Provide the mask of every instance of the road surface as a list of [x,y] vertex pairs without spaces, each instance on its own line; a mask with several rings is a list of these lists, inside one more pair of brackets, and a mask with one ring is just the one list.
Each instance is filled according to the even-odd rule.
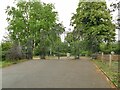
[[90,60],[85,58],[81,58],[81,60],[32,60],[17,64],[4,68],[3,67],[2,74],[2,84],[3,88],[111,88],[110,84],[108,82],[105,77],[93,64]]

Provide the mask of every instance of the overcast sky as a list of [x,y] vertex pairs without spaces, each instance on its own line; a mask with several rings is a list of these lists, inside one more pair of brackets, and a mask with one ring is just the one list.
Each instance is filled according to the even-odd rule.
[[[56,11],[57,11],[59,16],[57,17],[59,17],[59,21],[62,22],[63,22],[63,24],[66,28],[67,31],[69,27],[70,28],[72,28],[68,25],[70,24],[70,20],[73,12],[74,13],[75,13],[79,0],[41,0],[42,2],[49,3],[53,3],[55,6]],[[6,35],[6,33],[7,33],[5,29],[7,26],[8,25],[6,21],[6,17],[7,17],[5,13],[5,10],[8,5],[11,6],[15,5],[13,4],[14,0],[0,0],[0,43],[4,35]],[[111,4],[109,3],[116,0],[107,0],[107,4]]]

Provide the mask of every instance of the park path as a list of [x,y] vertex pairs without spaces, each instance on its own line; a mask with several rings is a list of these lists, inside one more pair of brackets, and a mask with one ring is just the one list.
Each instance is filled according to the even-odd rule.
[[110,88],[110,85],[106,79],[101,73],[93,64],[90,60],[85,58],[81,58],[81,60],[32,60],[21,63],[4,68],[3,67],[2,74],[2,82],[3,88]]

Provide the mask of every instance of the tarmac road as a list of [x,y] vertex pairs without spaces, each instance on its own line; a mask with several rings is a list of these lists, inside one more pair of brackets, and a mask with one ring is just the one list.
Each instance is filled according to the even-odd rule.
[[101,72],[97,69],[89,59],[85,58],[81,58],[81,60],[32,60],[21,63],[7,67],[2,69],[2,87],[5,88],[111,88],[110,84],[108,82]]

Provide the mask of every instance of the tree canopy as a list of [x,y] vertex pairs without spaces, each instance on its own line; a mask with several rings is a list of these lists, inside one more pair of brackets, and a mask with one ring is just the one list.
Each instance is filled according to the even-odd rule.
[[53,4],[48,3],[48,4],[40,2],[37,0],[34,0],[30,1],[18,1],[15,7],[8,6],[6,10],[6,12],[8,16],[7,20],[9,24],[8,29],[10,36],[11,39],[15,42],[20,42],[18,43],[26,47],[28,52],[32,54],[33,50],[33,48],[39,47],[39,50],[43,52],[45,52],[45,50],[51,46],[51,42],[53,45],[53,40],[55,44],[55,41],[61,36],[59,36],[64,30],[64,25],[63,27],[62,23],[57,23],[58,19],[58,15]]
[[[90,51],[95,52],[95,51],[99,50],[99,46],[101,42],[107,42],[107,43],[111,42],[115,40],[115,25],[111,22],[112,18],[110,14],[110,11],[107,9],[106,2],[84,2],[80,1],[76,10],[76,11],[75,15],[74,13],[71,19],[71,24],[74,28],[74,31],[73,31],[76,35],[77,36],[76,39],[80,41],[81,40],[85,40],[86,42],[85,46],[83,47],[85,47]],[[95,49],[96,47],[96,50]]]

